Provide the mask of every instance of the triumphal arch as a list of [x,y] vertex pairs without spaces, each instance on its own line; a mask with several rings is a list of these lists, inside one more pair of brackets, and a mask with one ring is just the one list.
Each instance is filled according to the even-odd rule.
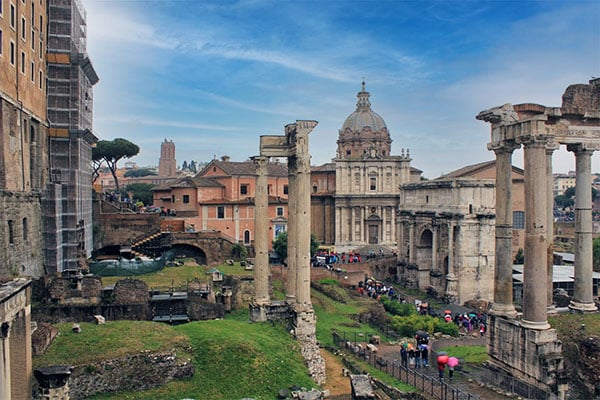
[[[591,157],[594,151],[600,150],[600,79],[593,79],[587,84],[570,85],[563,95],[561,107],[549,107],[536,104],[506,104],[483,111],[476,118],[491,123],[491,140],[487,148],[496,153],[496,212],[495,251],[496,257],[494,299],[489,326],[488,347],[491,368],[558,394],[564,394],[567,388],[561,378],[563,372],[562,345],[546,318],[552,303],[552,236],[553,230],[552,153],[563,144],[574,154],[576,162],[576,198],[575,209],[576,221],[575,286],[570,308],[578,312],[596,312],[592,290],[592,211],[591,188]],[[513,151],[522,147],[524,156],[525,188],[525,255],[522,314],[518,314],[513,304],[512,281],[512,256],[511,252],[512,230],[511,164]]]

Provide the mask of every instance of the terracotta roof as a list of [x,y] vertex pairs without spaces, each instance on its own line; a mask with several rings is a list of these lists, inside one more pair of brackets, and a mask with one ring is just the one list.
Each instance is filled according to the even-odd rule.
[[[197,175],[201,175],[204,171],[215,166],[223,170],[227,174],[233,176],[245,175],[250,176],[256,176],[256,167],[253,161],[235,162],[229,161],[213,160]],[[286,177],[288,173],[286,164],[278,163],[269,163],[267,166],[268,176],[277,176]]]
[[319,166],[311,166],[311,171],[320,172],[335,172],[335,164],[333,163],[326,163]]
[[[461,168],[446,174],[441,175],[438,179],[443,178],[453,178],[468,177],[479,171],[484,170],[490,168],[494,168],[496,163],[496,159],[491,161],[488,161],[470,165]],[[513,171],[522,174],[524,173],[523,169],[513,166],[512,167]]]

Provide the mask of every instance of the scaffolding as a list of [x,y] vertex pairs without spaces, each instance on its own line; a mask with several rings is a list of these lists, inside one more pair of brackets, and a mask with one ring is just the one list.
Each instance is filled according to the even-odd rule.
[[85,10],[79,0],[48,0],[47,76],[47,89],[49,132],[49,154],[50,182],[45,192],[43,214],[47,272],[52,273],[78,269],[83,259],[90,257],[93,245],[92,202],[92,147],[99,139],[92,133],[93,97],[92,87],[99,80],[86,52],[86,33]]

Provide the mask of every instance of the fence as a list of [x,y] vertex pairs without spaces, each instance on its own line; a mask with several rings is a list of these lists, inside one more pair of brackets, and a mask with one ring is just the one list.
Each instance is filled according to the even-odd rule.
[[[479,396],[459,390],[436,377],[429,376],[414,369],[407,368],[401,365],[398,360],[394,360],[379,356],[375,353],[364,350],[353,354],[372,366],[401,381],[418,389],[424,393],[440,400],[479,400]],[[333,339],[337,346],[344,348],[350,337],[356,338],[358,334],[355,333],[351,334],[333,332]]]
[[514,377],[499,373],[485,368],[481,368],[480,372],[484,381],[505,391],[508,392],[517,394],[527,399],[544,400],[559,400],[558,396],[550,392],[517,379]]

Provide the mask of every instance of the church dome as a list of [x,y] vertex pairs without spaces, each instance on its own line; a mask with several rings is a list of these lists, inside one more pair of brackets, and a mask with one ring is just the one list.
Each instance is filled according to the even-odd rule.
[[358,93],[357,109],[347,117],[340,131],[344,131],[347,129],[358,132],[362,131],[366,127],[370,127],[372,131],[379,131],[386,127],[384,120],[379,114],[371,110],[369,98],[370,96],[369,92],[365,92],[365,85],[363,81],[361,92]]
[[356,110],[346,118],[339,132],[337,157],[340,159],[346,159],[385,158],[390,156],[391,146],[392,141],[383,118],[378,114],[371,110],[371,105],[369,100],[370,94],[365,89],[365,84],[363,80],[362,85],[362,89],[357,95],[358,100]]

